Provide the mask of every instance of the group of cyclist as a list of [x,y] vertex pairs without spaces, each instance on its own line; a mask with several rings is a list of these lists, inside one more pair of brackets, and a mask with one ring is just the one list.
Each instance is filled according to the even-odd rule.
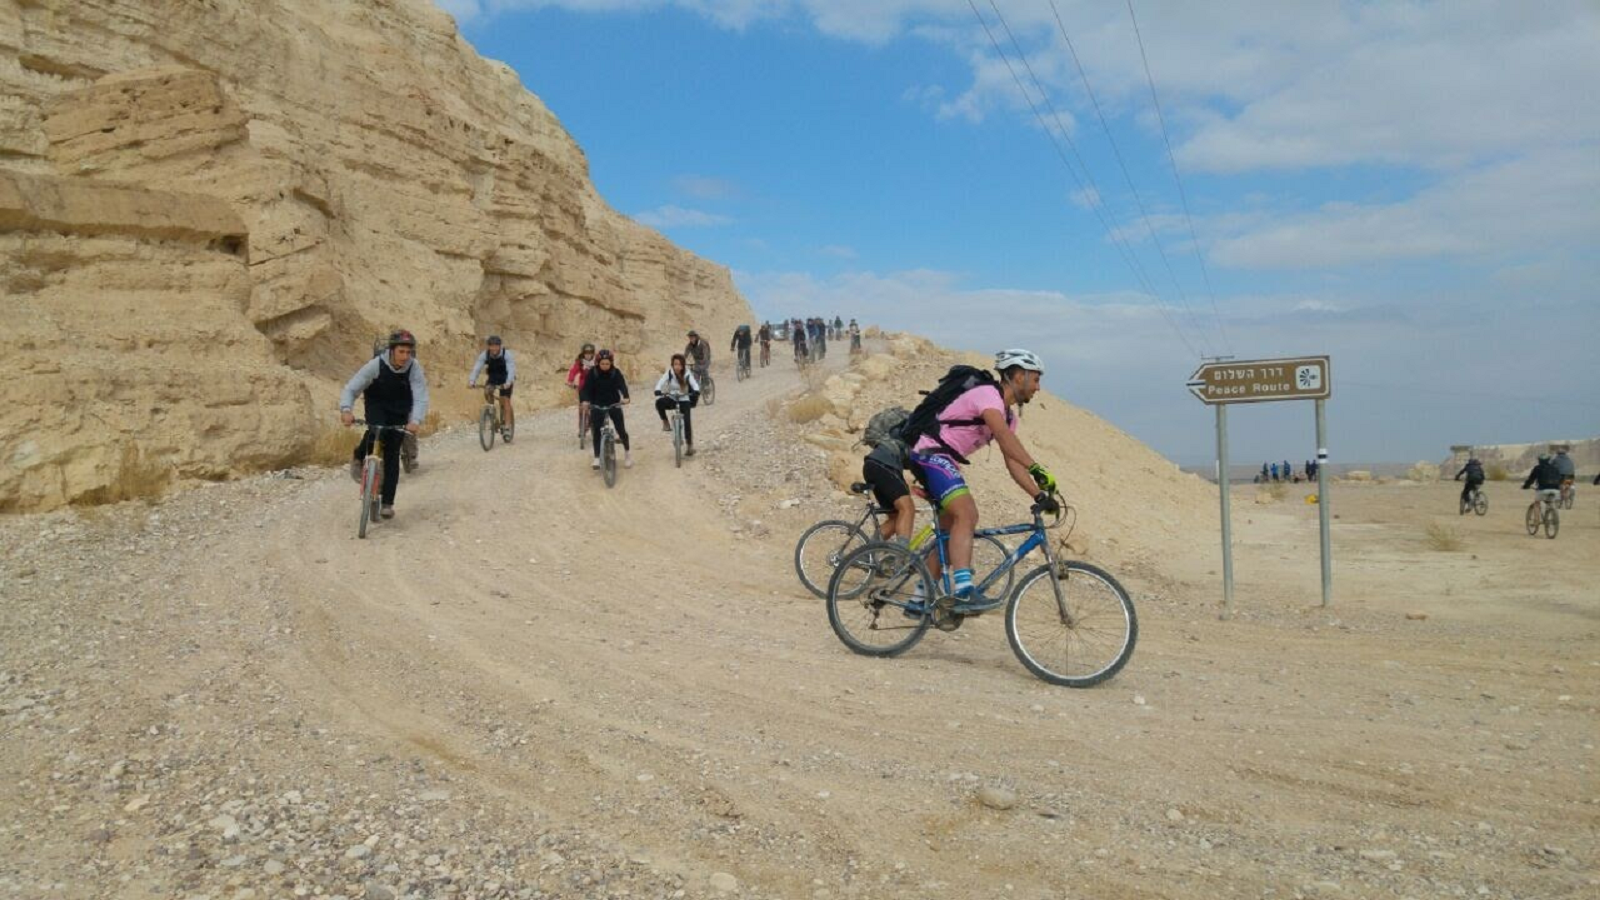
[[[799,318],[791,319],[784,325],[791,344],[796,362],[802,365],[823,360],[826,356],[828,341],[849,338],[851,353],[861,353],[861,328],[853,317],[846,326],[842,318],[836,316],[830,323],[825,317]],[[770,323],[764,323],[761,330],[769,335],[775,332]]]
[[[1524,491],[1531,488],[1540,492],[1553,491],[1564,500],[1573,488],[1576,476],[1576,467],[1566,448],[1560,448],[1553,455],[1549,453],[1539,454],[1535,465],[1522,484]],[[1483,463],[1475,456],[1471,456],[1456,475],[1455,480],[1465,482],[1459,499],[1464,509],[1470,503],[1474,493],[1482,487],[1487,477]],[[1594,484],[1600,485],[1600,474],[1596,474]]]
[[[1038,392],[1043,371],[1041,360],[1030,351],[1015,349],[996,353],[995,376],[970,369],[965,382],[947,390],[944,382],[929,398],[939,402],[917,433],[900,432],[899,439],[880,444],[863,461],[863,475],[880,505],[893,511],[883,537],[909,541],[914,513],[908,471],[920,494],[934,504],[949,535],[949,558],[957,608],[973,598],[971,558],[979,511],[961,470],[975,451],[996,442],[1014,482],[1043,508],[1054,508],[1055,478],[1032,458],[1016,435],[1021,410]],[[353,425],[355,398],[363,396],[368,426],[396,426],[404,431],[369,429],[354,451],[350,469],[356,480],[375,439],[384,441],[384,478],[381,494],[381,516],[392,518],[399,476],[401,434],[417,432],[428,413],[429,397],[423,366],[415,357],[416,339],[409,331],[397,330],[389,336],[387,349],[367,362],[347,383],[340,397],[341,420]],[[631,467],[631,443],[622,409],[632,398],[613,351],[585,343],[568,371],[567,382],[578,394],[580,414],[588,413],[594,468],[599,468],[602,424],[609,419],[624,450],[624,466]],[[711,359],[710,345],[693,329],[683,352],[674,354],[654,388],[656,410],[665,431],[670,431],[667,414],[675,409],[683,421],[688,456],[695,454],[692,418]],[[468,377],[468,386],[476,389],[480,377],[497,392],[508,422],[517,371],[514,356],[499,336],[489,336]],[[732,347],[749,359],[750,329],[736,330]],[[760,331],[770,343],[772,328],[764,323]]]
[[[367,431],[354,450],[350,464],[351,477],[359,483],[364,463],[375,441],[382,441],[383,461],[380,514],[385,519],[393,518],[404,440],[413,439],[429,411],[429,397],[425,372],[416,355],[416,338],[402,328],[391,333],[372,358],[347,382],[340,396],[340,420],[347,426],[355,424],[354,406],[358,395],[364,403]],[[632,467],[631,444],[623,408],[632,401],[628,385],[612,351],[585,342],[568,371],[566,381],[579,400],[580,430],[588,431],[594,453],[590,468],[600,468],[601,435],[606,421],[611,422],[624,452],[623,466]],[[693,329],[683,352],[672,355],[665,370],[655,384],[655,407],[664,431],[671,431],[667,413],[674,410],[681,416],[687,456],[695,456],[692,410],[697,407],[711,364],[711,346]],[[468,375],[468,388],[477,389],[481,378],[500,403],[508,443],[514,422],[512,399],[517,377],[516,358],[499,335],[488,336]],[[733,345],[743,364],[749,365],[752,336],[749,326],[741,326],[735,331]],[[763,351],[770,344],[772,328],[762,325]]]

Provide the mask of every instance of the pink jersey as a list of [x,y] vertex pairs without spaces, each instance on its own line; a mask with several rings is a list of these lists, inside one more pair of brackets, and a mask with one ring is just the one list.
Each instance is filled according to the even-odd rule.
[[[1016,433],[1018,421],[1008,414],[999,388],[982,384],[959,396],[946,407],[939,417],[941,421],[979,419],[984,411],[992,409],[1004,413],[1011,431]],[[995,438],[988,425],[964,426],[943,425],[939,434],[946,444],[962,456],[970,459],[971,455],[989,444]],[[913,452],[928,454],[942,454],[945,450],[930,436],[923,436],[913,448]]]

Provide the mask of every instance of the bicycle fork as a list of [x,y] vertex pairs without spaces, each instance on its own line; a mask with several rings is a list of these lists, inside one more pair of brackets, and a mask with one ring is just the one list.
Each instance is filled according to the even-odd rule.
[[1055,552],[1050,541],[1046,536],[1041,542],[1047,564],[1050,568],[1051,576],[1050,581],[1058,607],[1058,612],[1063,626],[1074,627],[1075,622],[1068,606],[1063,583],[1069,576],[1068,570],[1057,561]]

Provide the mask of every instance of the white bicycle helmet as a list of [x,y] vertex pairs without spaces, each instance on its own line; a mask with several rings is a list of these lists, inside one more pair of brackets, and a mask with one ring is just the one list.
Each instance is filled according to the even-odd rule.
[[996,353],[995,370],[1002,372],[1013,367],[1020,367],[1028,371],[1043,373],[1042,363],[1037,355],[1024,349],[1008,349]]

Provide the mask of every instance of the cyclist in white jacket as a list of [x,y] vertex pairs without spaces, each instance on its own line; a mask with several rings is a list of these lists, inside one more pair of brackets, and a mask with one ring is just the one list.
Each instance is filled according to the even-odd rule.
[[667,418],[667,411],[676,406],[683,421],[685,442],[687,446],[686,455],[691,456],[695,454],[691,415],[690,410],[697,405],[700,389],[698,381],[688,368],[685,354],[674,354],[666,371],[655,386],[656,408],[665,432],[671,432],[671,427]]

